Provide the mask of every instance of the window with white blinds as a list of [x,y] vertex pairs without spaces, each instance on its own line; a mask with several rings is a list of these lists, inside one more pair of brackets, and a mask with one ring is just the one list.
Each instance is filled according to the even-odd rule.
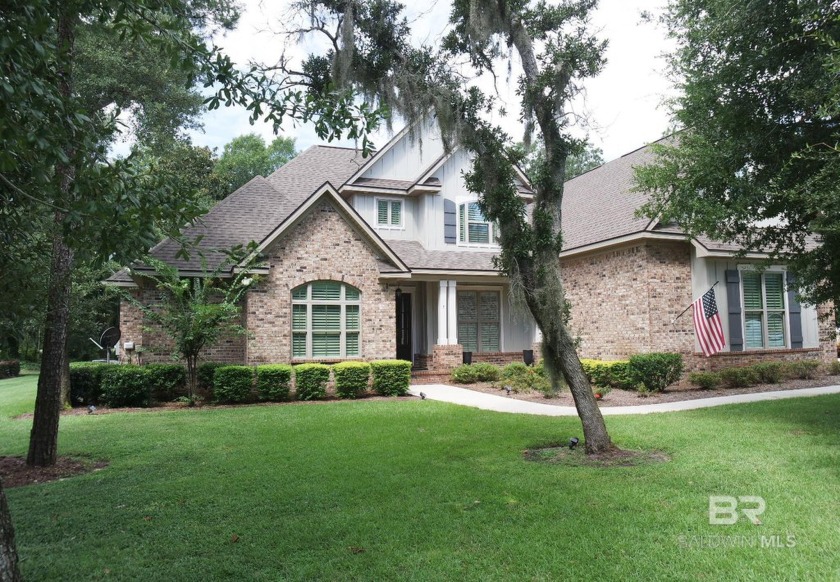
[[478,353],[485,352],[500,352],[500,293],[496,291],[457,291],[458,340],[464,350]]
[[481,212],[477,203],[473,202],[459,205],[459,244],[468,245],[483,245],[498,244],[498,226],[491,222],[487,221]]
[[299,286],[292,291],[292,357],[297,358],[325,358],[355,356],[360,355],[360,306],[361,300],[359,290],[349,285],[333,281],[316,281]]
[[376,219],[377,227],[392,228],[401,228],[403,224],[402,200],[376,199],[376,209],[377,215]]
[[777,348],[787,347],[787,337],[786,330],[787,318],[784,283],[784,273],[768,271],[763,272],[746,270],[741,273],[743,300],[744,326],[744,340],[746,349]]

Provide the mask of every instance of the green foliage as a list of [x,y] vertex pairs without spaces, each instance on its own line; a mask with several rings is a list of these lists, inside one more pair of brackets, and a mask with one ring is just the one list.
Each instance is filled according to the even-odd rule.
[[833,361],[829,366],[828,373],[831,375],[840,375],[840,361]]
[[451,375],[453,381],[458,383],[467,384],[477,382],[492,382],[498,380],[500,375],[500,371],[498,367],[489,363],[476,363],[474,364],[464,364],[457,367],[452,370]]
[[0,379],[15,377],[20,374],[20,364],[19,360],[2,360],[0,363]]
[[783,369],[782,364],[777,362],[767,362],[763,363],[756,363],[751,366],[756,376],[758,383],[767,384],[774,384],[779,383],[782,377]]
[[102,393],[102,372],[112,366],[110,364],[90,362],[75,362],[70,364],[70,402],[71,406],[98,404]]
[[221,367],[227,366],[230,364],[215,362],[205,362],[197,366],[197,385],[198,389],[204,391],[212,396],[214,387],[214,380],[215,370]]
[[348,361],[336,364],[332,367],[335,381],[335,387],[337,395],[341,398],[356,398],[361,394],[367,390],[371,373],[371,367],[369,363],[353,361]]
[[580,359],[581,363],[588,378],[591,384],[600,388],[618,388],[627,390],[631,390],[635,388],[637,383],[630,373],[630,368],[629,361],[618,360],[616,361],[605,361],[589,359]]
[[307,363],[294,366],[296,396],[298,400],[313,400],[322,399],[326,397],[327,384],[330,376],[330,367],[326,365],[318,363]]
[[690,373],[688,378],[691,383],[702,389],[707,390],[714,389],[721,384],[722,380],[721,375],[715,372],[699,371],[701,372],[694,372]]
[[101,403],[113,408],[122,407],[147,407],[151,400],[150,376],[147,370],[143,367],[131,365],[107,365],[101,371]]
[[[637,185],[654,196],[643,212],[664,222],[674,220],[692,235],[704,234],[716,239],[770,252],[788,262],[809,302],[816,303],[840,297],[840,205],[836,204],[840,167],[838,151],[840,108],[840,19],[835,6],[820,0],[766,4],[720,0],[671,0],[663,19],[678,48],[668,57],[672,76],[681,79],[682,93],[673,101],[674,124],[687,129],[657,150],[658,159],[651,165],[637,170]],[[807,235],[820,234],[822,245],[812,245]],[[762,227],[769,219],[774,228]]]
[[528,366],[520,362],[515,362],[505,366],[501,372],[499,384],[503,387],[510,387],[515,393],[523,393],[533,391],[537,391],[548,397],[554,396],[551,384],[541,363],[534,366]]
[[274,401],[281,401],[288,400],[290,392],[292,379],[292,366],[283,364],[257,366],[256,371],[256,384],[258,395],[261,400]]
[[214,390],[213,392],[215,401],[221,403],[242,403],[250,400],[254,381],[254,369],[248,366],[230,365],[220,367],[215,370],[214,377]]
[[755,371],[752,366],[746,366],[742,367],[733,367],[721,369],[718,373],[724,386],[730,388],[736,388],[752,386],[758,383],[758,379]]
[[251,133],[234,138],[226,145],[213,170],[212,180],[214,189],[211,194],[214,199],[221,200],[256,176],[266,176],[273,172],[295,157],[296,153],[293,138],[279,136],[267,146],[263,138],[256,134]]
[[648,354],[639,354],[632,356],[629,361],[629,369],[628,374],[635,385],[643,384],[648,392],[661,392],[669,385],[679,380],[683,370],[682,355],[674,353],[650,353]]
[[379,360],[371,362],[371,367],[373,378],[372,382],[373,390],[379,394],[386,396],[401,396],[407,394],[410,384],[412,362],[403,360]]
[[145,368],[148,374],[152,397],[156,400],[168,402],[173,400],[184,392],[186,387],[186,371],[184,366],[180,364],[146,364]]
[[797,361],[786,362],[783,366],[783,374],[788,377],[799,379],[812,379],[816,377],[820,367],[820,362],[815,360],[799,360]]

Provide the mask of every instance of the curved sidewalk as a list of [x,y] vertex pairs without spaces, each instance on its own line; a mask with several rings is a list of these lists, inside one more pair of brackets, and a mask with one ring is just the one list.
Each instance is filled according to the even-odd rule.
[[[428,399],[452,403],[491,411],[553,416],[577,416],[577,410],[572,406],[561,406],[537,403],[440,384],[413,385],[408,392],[418,397],[422,391]],[[645,414],[691,410],[724,405],[832,394],[840,393],[840,385],[779,391],[744,394],[644,405],[605,407],[600,408],[603,415]]]

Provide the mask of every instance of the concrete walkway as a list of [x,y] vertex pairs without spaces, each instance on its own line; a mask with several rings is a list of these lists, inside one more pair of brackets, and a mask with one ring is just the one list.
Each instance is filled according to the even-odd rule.
[[[491,411],[552,416],[577,416],[577,410],[572,406],[561,406],[537,403],[440,384],[413,385],[408,392],[418,397],[422,391],[428,399],[447,402]],[[648,414],[652,413],[682,411],[732,404],[784,399],[840,393],[840,385],[831,386],[725,396],[654,404],[627,406],[601,407],[602,415]]]

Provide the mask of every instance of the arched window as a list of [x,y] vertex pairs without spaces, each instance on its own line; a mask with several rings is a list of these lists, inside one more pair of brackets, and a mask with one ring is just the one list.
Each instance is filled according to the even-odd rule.
[[356,356],[360,355],[360,312],[361,304],[360,291],[353,286],[333,281],[314,281],[292,289],[292,357],[297,358],[326,358]]

